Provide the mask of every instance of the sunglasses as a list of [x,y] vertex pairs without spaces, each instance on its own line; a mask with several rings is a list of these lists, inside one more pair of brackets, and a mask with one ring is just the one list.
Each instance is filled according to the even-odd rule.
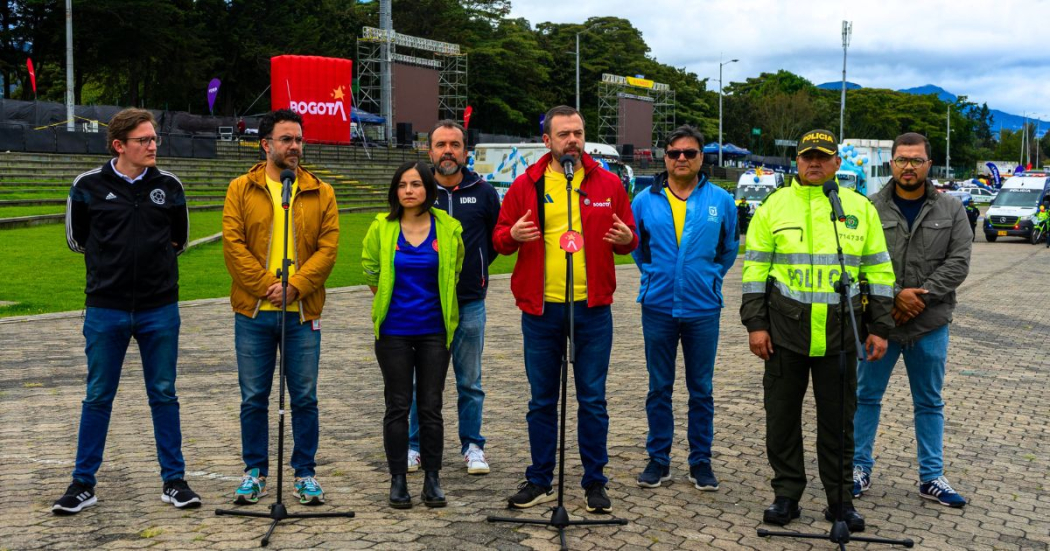
[[684,155],[685,159],[690,160],[695,159],[699,153],[699,150],[695,149],[687,149],[685,150],[667,150],[665,153],[666,157],[673,160],[677,160]]

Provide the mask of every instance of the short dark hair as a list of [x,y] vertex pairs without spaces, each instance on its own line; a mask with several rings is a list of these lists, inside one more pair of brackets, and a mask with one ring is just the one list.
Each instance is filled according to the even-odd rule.
[[566,105],[560,105],[550,109],[544,116],[543,125],[543,133],[549,135],[551,131],[551,122],[554,117],[559,116],[571,116],[575,115],[580,117],[585,126],[585,120],[582,114],[574,108]]
[[456,129],[460,131],[464,141],[464,147],[466,147],[466,130],[457,121],[450,119],[442,119],[435,124],[428,134],[428,147],[432,147],[432,138],[435,131],[441,128],[449,128]]
[[294,122],[303,127],[303,118],[297,113],[289,109],[281,109],[265,114],[261,120],[258,129],[258,134],[261,139],[270,139],[274,128],[278,122]]
[[415,169],[419,174],[426,190],[426,199],[424,203],[428,209],[435,203],[437,196],[437,185],[436,180],[429,166],[420,161],[408,161],[400,166],[395,172],[392,178],[388,193],[389,213],[386,220],[401,220],[404,210],[398,199],[398,188],[402,177],[409,169]]
[[132,131],[144,122],[150,122],[156,131],[156,122],[154,117],[151,112],[143,109],[135,108],[127,108],[117,113],[109,122],[107,129],[107,149],[114,156],[118,156],[118,152],[114,149],[113,144],[114,141],[126,142],[131,131]]
[[895,139],[891,149],[891,156],[894,156],[899,145],[919,145],[921,144],[925,146],[925,152],[928,159],[932,159],[932,148],[930,142],[924,135],[913,132],[909,132],[900,135]]
[[705,138],[701,132],[693,126],[687,124],[678,127],[667,136],[664,146],[666,148],[670,147],[673,142],[682,138],[692,138],[696,140],[701,150],[704,146],[704,142]]

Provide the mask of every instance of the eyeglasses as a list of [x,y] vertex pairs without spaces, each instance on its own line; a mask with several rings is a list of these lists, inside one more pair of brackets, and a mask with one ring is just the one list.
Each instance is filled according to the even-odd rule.
[[912,158],[898,157],[893,159],[893,164],[899,168],[911,167],[912,168],[917,168],[929,161],[928,159],[918,158]]
[[143,137],[126,138],[126,142],[137,142],[141,146],[148,147],[150,143],[154,143],[159,146],[162,142],[161,136],[147,136]]
[[684,150],[667,150],[665,153],[666,157],[673,160],[678,160],[682,155],[688,160],[695,159],[699,153],[699,150],[695,149],[688,149]]
[[281,145],[286,146],[290,145],[293,141],[299,145],[303,144],[304,140],[302,136],[282,136],[278,138],[267,137],[268,140],[279,142]]

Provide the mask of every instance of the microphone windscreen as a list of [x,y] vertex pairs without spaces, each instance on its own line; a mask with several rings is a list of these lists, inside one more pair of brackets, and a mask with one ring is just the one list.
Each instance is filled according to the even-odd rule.
[[565,154],[560,158],[559,163],[563,165],[567,163],[575,166],[576,160],[573,156],[569,154]]
[[294,181],[296,178],[296,172],[290,169],[284,169],[280,174],[280,178],[282,182],[289,181],[295,182]]
[[825,196],[830,196],[830,192],[838,192],[838,186],[836,182],[832,179],[833,180],[829,180],[823,184],[823,192]]

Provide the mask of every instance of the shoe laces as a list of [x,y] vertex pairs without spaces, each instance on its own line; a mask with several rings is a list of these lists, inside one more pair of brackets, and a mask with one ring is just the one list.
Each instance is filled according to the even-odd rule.
[[659,464],[655,461],[650,461],[647,465],[643,472],[644,474],[648,474],[663,475],[663,466]]
[[261,486],[261,485],[258,479],[249,474],[245,474],[242,478],[240,489],[250,490],[254,489],[257,485]]
[[304,477],[299,480],[299,484],[302,489],[308,492],[320,492],[321,489],[319,484],[314,477]]
[[862,482],[864,478],[867,474],[862,467],[855,466],[853,470],[853,480],[856,482]]
[[177,479],[169,482],[170,487],[178,491],[185,491],[189,490],[188,484],[182,479]]
[[465,456],[468,463],[480,462],[484,463],[485,461],[484,451],[480,448],[472,446],[468,450]]
[[936,489],[940,493],[956,493],[947,480],[943,475],[937,478],[928,482],[932,489]]

